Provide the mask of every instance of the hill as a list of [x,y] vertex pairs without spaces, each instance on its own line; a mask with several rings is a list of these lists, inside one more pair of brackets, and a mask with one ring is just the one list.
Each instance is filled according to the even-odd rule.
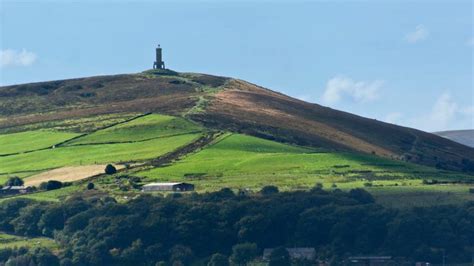
[[[417,130],[389,124],[295,99],[290,97],[241,80],[202,74],[180,73],[167,70],[151,70],[140,73],[108,76],[102,76],[0,87],[0,133],[20,132],[29,129],[39,128],[66,120],[85,119],[96,116],[109,117],[102,120],[105,126],[112,121],[131,114],[152,112],[183,117],[196,122],[211,130],[222,130],[242,133],[272,140],[334,151],[358,152],[435,167],[447,170],[474,172],[474,149],[435,135]],[[82,141],[94,142],[94,135]],[[61,140],[63,135],[50,136]],[[87,127],[86,123],[80,123],[82,127]],[[76,127],[76,131],[82,130]]]
[[447,131],[435,132],[433,133],[437,135],[451,140],[467,146],[472,147],[474,148],[474,130],[470,129],[472,130],[459,130]]

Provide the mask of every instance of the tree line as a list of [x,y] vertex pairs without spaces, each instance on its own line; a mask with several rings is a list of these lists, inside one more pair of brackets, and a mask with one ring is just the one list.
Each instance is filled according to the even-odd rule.
[[[165,196],[142,195],[125,203],[121,203],[110,197],[77,194],[59,203],[37,202],[27,199],[16,199],[3,202],[0,206],[0,230],[26,236],[43,236],[52,237],[64,248],[57,254],[42,250],[3,250],[0,254],[0,261],[9,262],[28,261],[29,265],[226,265],[243,265],[261,255],[264,248],[276,248],[280,253],[283,247],[312,247],[316,249],[318,258],[338,265],[349,256],[366,255],[385,255],[404,258],[405,262],[426,261],[440,264],[444,252],[451,263],[470,261],[474,248],[474,201],[463,205],[427,207],[402,210],[389,209],[375,203],[373,197],[363,189],[356,189],[346,192],[340,190],[326,191],[318,187],[308,191],[281,192],[275,187],[266,187],[257,195],[235,194],[231,189],[223,189],[217,192],[201,194],[172,194]],[[41,264],[41,258],[49,260],[47,264]]]

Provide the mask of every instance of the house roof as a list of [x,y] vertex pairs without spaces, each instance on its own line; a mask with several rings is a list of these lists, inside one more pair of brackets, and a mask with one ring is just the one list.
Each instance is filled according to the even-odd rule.
[[25,189],[28,187],[22,186],[6,186],[1,189],[3,190],[20,190]]

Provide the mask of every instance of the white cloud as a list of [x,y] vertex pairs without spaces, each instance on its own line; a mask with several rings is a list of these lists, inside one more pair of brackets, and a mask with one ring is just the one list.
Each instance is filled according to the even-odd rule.
[[399,124],[401,119],[403,115],[401,113],[397,112],[395,112],[387,114],[383,120],[384,121],[388,123],[395,124]]
[[428,131],[439,131],[453,129],[473,128],[474,124],[474,106],[469,106],[465,107],[458,104],[453,98],[449,92],[445,92],[438,97],[431,110],[428,114],[415,118],[410,121],[411,126]]
[[36,60],[38,56],[34,53],[23,49],[21,51],[10,49],[6,49],[4,50],[0,50],[0,66],[4,67],[11,66],[29,66],[33,64]]
[[408,33],[405,37],[406,41],[407,41],[410,43],[415,43],[426,39],[429,35],[430,34],[428,30],[424,25],[420,24],[421,25],[417,25],[415,30],[412,32]]
[[380,88],[383,84],[383,81],[379,80],[371,81],[370,82],[364,81],[355,81],[346,77],[338,76],[331,79],[327,82],[325,90],[322,96],[322,102],[329,105],[333,105],[339,102],[343,99],[349,99],[356,102],[367,102],[372,101],[378,98]]

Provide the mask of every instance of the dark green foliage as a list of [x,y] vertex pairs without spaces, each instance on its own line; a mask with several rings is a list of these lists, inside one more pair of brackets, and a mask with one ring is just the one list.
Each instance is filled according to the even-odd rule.
[[263,195],[269,195],[274,194],[279,192],[279,191],[278,187],[274,186],[266,186],[262,188],[260,192]]
[[87,184],[87,189],[90,190],[94,189],[95,187],[94,183],[91,182]]
[[11,176],[5,184],[5,186],[22,186],[24,185],[24,181],[20,178],[16,176],[12,177]]
[[59,189],[63,187],[63,183],[59,181],[54,180],[50,180],[46,182],[42,182],[40,185],[40,189],[45,190],[52,190]]
[[290,257],[288,251],[283,247],[279,247],[277,248],[276,248],[271,252],[269,260],[269,266],[290,266]]
[[229,261],[228,257],[224,255],[219,253],[216,253],[212,255],[207,265],[208,266],[229,266]]
[[351,189],[349,193],[351,197],[355,199],[361,203],[374,203],[375,201],[372,195],[365,190],[360,188],[355,188],[357,189]]
[[[59,260],[66,265],[153,265],[159,262],[165,262],[169,265],[190,265],[197,262],[204,263],[210,256],[209,265],[222,265],[229,255],[233,263],[243,265],[256,256],[260,256],[263,249],[281,246],[314,247],[318,251],[317,255],[338,262],[350,255],[371,254],[386,254],[396,257],[402,257],[410,261],[428,260],[433,263],[440,263],[441,253],[444,249],[451,263],[469,261],[474,237],[474,202],[460,206],[430,207],[400,211],[388,209],[371,202],[371,196],[363,190],[354,190],[348,193],[338,190],[331,192],[318,189],[309,192],[299,191],[278,193],[265,196],[237,196],[228,189],[213,193],[184,195],[179,198],[142,195],[123,204],[106,197],[77,195],[58,203],[37,203],[23,199],[8,200],[0,204],[0,230],[10,231],[29,236],[54,236],[65,249]],[[0,253],[0,264],[9,258],[28,263],[39,258],[54,259],[40,253],[28,252],[20,254]],[[283,265],[286,260],[284,254],[275,255],[273,265]]]
[[238,244],[232,247],[232,254],[230,258],[230,259],[234,264],[241,265],[245,265],[249,262],[253,260],[258,254],[258,249],[256,244],[254,243],[241,243],[243,244]]
[[115,174],[117,171],[115,167],[111,164],[108,164],[105,169],[105,173],[109,175]]

